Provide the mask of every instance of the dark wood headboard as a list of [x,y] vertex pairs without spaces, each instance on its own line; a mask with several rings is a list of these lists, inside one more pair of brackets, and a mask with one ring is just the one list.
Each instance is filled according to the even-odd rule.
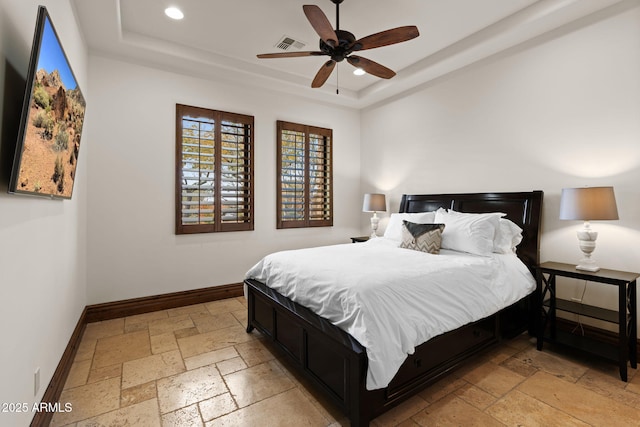
[[452,209],[459,212],[476,213],[501,212],[506,214],[506,218],[512,221],[523,229],[523,239],[517,249],[517,254],[524,263],[532,270],[539,262],[539,249],[543,192],[538,190],[530,192],[475,193],[423,195],[402,195],[399,212],[423,212],[434,211],[440,208]]

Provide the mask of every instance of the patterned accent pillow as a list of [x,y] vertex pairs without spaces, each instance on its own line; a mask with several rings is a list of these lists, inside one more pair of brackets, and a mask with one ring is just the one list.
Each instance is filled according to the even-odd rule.
[[399,247],[416,250],[432,254],[439,254],[442,240],[442,233],[445,227],[445,224],[418,224],[403,220],[402,229],[402,235],[403,239]]

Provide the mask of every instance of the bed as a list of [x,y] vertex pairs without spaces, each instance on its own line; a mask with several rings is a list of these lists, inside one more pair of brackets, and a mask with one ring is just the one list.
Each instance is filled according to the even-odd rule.
[[[356,338],[308,308],[295,302],[257,279],[245,279],[245,290],[248,301],[248,317],[247,332],[257,329],[278,347],[309,381],[348,416],[352,426],[367,426],[369,421],[410,397],[480,352],[494,345],[502,339],[512,337],[534,326],[534,293],[524,296],[506,307],[477,320],[436,336],[415,347],[415,351],[406,358],[390,381],[386,381],[384,387],[371,389],[369,368],[374,362],[369,363],[367,349]],[[517,247],[517,256],[531,272],[539,260],[539,243],[541,208],[543,195],[541,191],[527,192],[447,194],[427,195],[403,195],[398,212],[405,213],[431,212],[443,208],[465,213],[501,212],[522,229],[522,241]]]

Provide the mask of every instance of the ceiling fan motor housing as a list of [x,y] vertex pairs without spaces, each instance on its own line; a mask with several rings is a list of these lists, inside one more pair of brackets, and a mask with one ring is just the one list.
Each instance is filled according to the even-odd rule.
[[334,47],[333,47],[320,38],[319,47],[322,52],[330,56],[334,61],[339,62],[343,61],[345,57],[362,46],[358,43],[354,44],[356,40],[355,36],[350,32],[343,30],[336,30],[335,32],[338,38],[338,44]]

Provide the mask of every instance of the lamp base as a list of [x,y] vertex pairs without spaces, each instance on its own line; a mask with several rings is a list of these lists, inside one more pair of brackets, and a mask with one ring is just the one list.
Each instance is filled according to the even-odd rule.
[[591,254],[585,253],[585,257],[580,260],[580,264],[576,265],[576,270],[589,271],[593,273],[601,269],[597,266],[595,261],[591,258]]
[[595,249],[598,233],[592,230],[588,221],[585,221],[583,229],[577,232],[580,248],[583,253],[584,257],[576,267],[577,270],[596,272],[600,270],[593,259],[591,258],[591,254]]
[[584,271],[595,272],[599,271],[600,269],[601,268],[596,265],[591,266],[589,265],[582,265],[582,264],[576,266],[576,270],[580,270]]
[[375,211],[374,210],[373,215],[370,221],[371,225],[371,229],[372,231],[370,237],[371,238],[375,238],[377,237],[376,232],[379,223],[379,219],[377,216]]

